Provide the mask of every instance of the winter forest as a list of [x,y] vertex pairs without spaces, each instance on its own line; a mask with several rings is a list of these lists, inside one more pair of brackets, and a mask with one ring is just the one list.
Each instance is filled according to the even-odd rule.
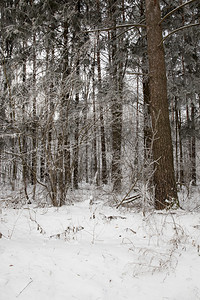
[[199,83],[199,1],[191,1],[186,5],[181,1],[161,1],[161,15],[157,1],[147,1],[145,10],[145,1],[42,1],[1,1],[1,87],[0,120],[1,124],[0,171],[1,186],[23,193],[25,201],[35,201],[41,191],[45,199],[55,206],[60,206],[70,201],[68,194],[69,190],[77,190],[83,182],[101,187],[109,185],[111,194],[122,193],[125,201],[136,190],[137,197],[142,198],[144,190],[149,200],[159,209],[178,203],[177,188],[196,186],[199,176],[197,168],[199,162],[198,151],[200,90]]
[[[185,299],[195,300],[200,299],[200,291],[195,281],[200,274],[196,266],[200,253],[200,197],[200,32],[200,0],[0,0],[0,214],[0,254],[5,256],[0,281],[0,292],[3,296],[2,300],[11,300],[17,297],[24,299],[49,299],[112,300],[131,299],[134,291],[137,300]],[[45,260],[57,248],[56,242],[60,247],[55,254],[55,260],[61,269],[60,256],[65,261],[64,247],[69,246],[66,263],[73,269],[73,264],[82,269],[76,272],[77,278],[71,278],[71,289],[66,288],[63,277],[73,277],[69,271],[58,269]],[[152,273],[166,283],[154,293]],[[187,272],[186,265],[194,272],[181,281],[178,277]],[[37,271],[30,261],[36,257],[41,268]],[[177,275],[179,284],[173,284],[171,272]],[[75,287],[79,283],[83,288],[83,293],[78,294]],[[194,287],[184,292],[181,287],[188,288],[190,279]],[[84,256],[92,257],[89,266],[85,263]],[[99,272],[98,279],[93,274],[93,267]],[[137,288],[133,288],[134,279],[138,277]],[[47,254],[42,252],[44,240]],[[46,285],[37,290],[43,280]],[[116,228],[124,232],[116,235]],[[102,235],[105,249],[101,249]],[[18,269],[11,273],[18,261]],[[42,268],[48,273],[44,279]],[[182,264],[178,262],[178,256],[182,257]],[[141,290],[146,279],[148,284]],[[103,257],[103,266],[98,260]],[[58,274],[53,280],[52,274]],[[13,254],[16,262],[12,262]],[[29,271],[25,270],[29,263]],[[25,263],[20,254],[24,255]]]

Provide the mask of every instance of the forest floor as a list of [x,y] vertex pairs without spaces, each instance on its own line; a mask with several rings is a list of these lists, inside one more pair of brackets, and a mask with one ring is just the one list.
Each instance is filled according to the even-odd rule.
[[71,300],[75,299],[84,300],[121,300],[125,299],[148,300],[200,300],[200,213],[195,210],[191,211],[183,210],[157,212],[148,210],[145,214],[138,210],[117,209],[107,206],[102,200],[90,206],[89,193],[83,194],[82,201],[78,201],[73,204],[59,208],[51,207],[43,207],[35,205],[23,206],[19,208],[3,207],[0,216],[0,231],[2,235],[0,241],[0,300],[12,300],[17,298],[21,300]]

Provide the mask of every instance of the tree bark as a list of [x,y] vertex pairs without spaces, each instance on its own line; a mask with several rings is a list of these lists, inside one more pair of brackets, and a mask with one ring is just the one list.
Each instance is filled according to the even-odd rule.
[[168,202],[173,203],[178,203],[178,199],[175,178],[174,170],[173,153],[171,133],[167,94],[167,83],[165,61],[163,43],[161,43],[162,39],[162,29],[159,23],[161,19],[161,14],[159,0],[146,0],[146,16],[147,36],[148,58],[149,62],[150,96],[151,113],[152,119],[153,139],[154,178],[155,192],[155,209],[165,209],[169,204]]
[[119,78],[120,74],[119,57],[118,58],[119,53],[117,48],[116,25],[116,14],[117,0],[109,0],[110,10],[110,19],[112,26],[110,43],[111,45],[111,65],[110,71],[111,79],[112,97],[111,101],[112,121],[112,145],[113,151],[112,166],[112,174],[113,190],[116,192],[120,192],[121,190],[122,173],[121,166],[121,152],[122,130],[122,101],[121,95],[122,97],[122,91],[121,78]]
[[[101,150],[102,170],[102,182],[103,184],[107,184],[108,180],[106,160],[106,144],[105,131],[104,124],[103,109],[103,105],[100,100],[99,108],[100,106],[100,121],[101,141]],[[98,82],[98,89],[101,94],[102,91],[102,82],[101,67],[100,40],[99,32],[97,32],[97,62]],[[96,0],[97,10],[98,16],[98,20],[100,23],[101,25],[101,16],[100,5],[99,0]]]
[[33,186],[33,200],[35,200],[36,181],[37,177],[37,124],[36,117],[37,119],[36,112],[36,35],[34,31],[33,36],[33,58],[32,56],[33,62],[33,72],[32,76],[33,92],[33,97],[32,116],[33,120],[32,121],[32,167],[31,178],[31,182]]
[[[75,129],[75,133],[74,140],[75,138],[74,147],[74,156],[73,160],[74,164],[73,177],[73,185],[74,189],[78,189],[79,175],[79,114],[78,110],[79,100],[79,92],[77,89],[75,96],[75,108],[76,112]],[[79,80],[80,72],[80,25],[81,16],[80,18],[81,1],[79,0],[78,0],[76,4],[76,19],[77,17],[75,32],[74,31],[75,44],[77,48],[77,56],[75,66],[76,69],[77,85]]]
[[96,175],[99,170],[98,169],[97,151],[97,134],[96,117],[96,111],[95,94],[95,59],[96,61],[95,53],[95,49],[94,51],[94,56],[91,70],[92,74],[92,87],[93,109],[93,118],[94,128],[93,147],[93,160],[92,167],[94,179],[96,178],[95,183],[99,183],[97,179],[98,175],[97,177]]
[[195,106],[193,102],[191,104],[191,128],[192,132],[191,143],[191,175],[192,185],[195,186],[196,186],[196,145],[195,128]]

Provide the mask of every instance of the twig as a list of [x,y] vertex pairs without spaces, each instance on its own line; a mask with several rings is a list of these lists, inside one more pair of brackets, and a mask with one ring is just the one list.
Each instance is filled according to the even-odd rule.
[[160,24],[170,15],[179,9],[185,6],[186,5],[187,5],[195,1],[196,0],[191,0],[187,2],[182,4],[182,5],[179,6],[174,9],[168,13],[163,17],[159,23]]
[[130,203],[136,200],[141,198],[141,196],[142,195],[138,194],[134,196],[126,199],[124,201],[122,204],[122,205]]
[[31,279],[30,277],[30,282],[27,283],[27,284],[20,292],[16,297],[19,297],[22,293],[33,281],[32,277]]
[[198,26],[200,26],[200,23],[193,23],[195,24],[191,24],[183,26],[174,30],[165,36],[161,41],[159,45],[160,47],[164,41],[170,36],[175,33],[181,30],[182,30],[193,27]]
[[141,23],[142,24],[138,23],[140,24],[124,24],[116,25],[115,27],[101,28],[93,29],[85,31],[85,33],[97,32],[108,31],[115,29],[117,29],[127,27],[131,27],[131,29],[135,27],[142,27],[146,28],[146,25]]

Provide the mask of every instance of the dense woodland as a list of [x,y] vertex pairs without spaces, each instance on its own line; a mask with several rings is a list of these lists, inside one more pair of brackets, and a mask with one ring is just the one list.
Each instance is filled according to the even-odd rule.
[[0,5],[0,176],[0,185],[16,192],[21,191],[26,202],[36,201],[40,191],[47,202],[57,207],[70,202],[69,191],[80,189],[83,184],[93,185],[107,192],[114,199],[120,199],[116,205],[137,199],[151,203],[158,209],[179,204],[178,191],[198,184],[200,173],[199,167],[200,109],[200,0],[194,0],[21,0],[1,0]]

